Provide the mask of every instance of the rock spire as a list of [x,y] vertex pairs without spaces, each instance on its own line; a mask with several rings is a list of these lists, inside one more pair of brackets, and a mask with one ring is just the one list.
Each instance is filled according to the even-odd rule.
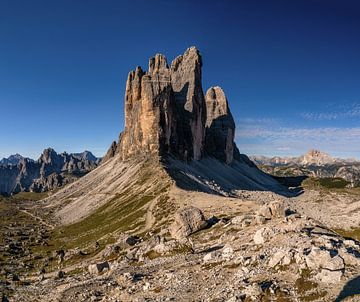
[[148,70],[144,72],[140,66],[129,73],[126,85],[125,98],[125,130],[121,133],[118,145],[113,143],[105,159],[115,156],[119,156],[124,160],[137,156],[148,154],[162,156],[171,155],[185,161],[198,160],[205,156],[211,156],[230,164],[234,157],[234,153],[238,152],[234,143],[235,124],[229,109],[227,100],[223,91],[220,87],[211,87],[204,96],[201,82],[202,78],[202,59],[198,49],[191,47],[186,50],[184,54],[175,58],[169,66],[164,55],[157,54],[149,60]]

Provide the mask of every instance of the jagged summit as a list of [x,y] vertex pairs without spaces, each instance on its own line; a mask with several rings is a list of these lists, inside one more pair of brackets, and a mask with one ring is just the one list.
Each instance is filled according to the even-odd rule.
[[347,158],[337,158],[330,155],[322,151],[314,149],[312,149],[302,155],[297,157],[281,157],[277,156],[273,157],[259,156],[252,156],[250,157],[255,163],[263,165],[272,165],[276,166],[291,165],[297,165],[308,166],[312,165],[317,166],[337,164],[357,163],[360,162],[356,159]]
[[7,195],[24,191],[44,192],[55,189],[75,180],[80,176],[85,174],[97,167],[99,160],[91,152],[87,151],[80,153],[57,153],[53,148],[45,148],[37,161],[19,156],[13,165],[0,165],[0,194]]
[[328,154],[319,150],[311,149],[302,157],[301,164],[308,165],[310,164],[321,165],[334,163],[337,160]]
[[[19,164],[20,161],[25,159],[26,158],[17,153],[13,155],[10,155],[9,157],[1,159],[0,161],[0,165],[6,166],[7,165],[15,165]],[[30,160],[32,159],[27,159]]]
[[211,87],[204,96],[201,82],[202,74],[202,60],[199,50],[195,47],[190,47],[181,55],[174,59],[169,67],[165,55],[157,54],[149,60],[148,71],[144,72],[140,66],[129,73],[126,85],[125,100],[125,128],[120,137],[118,144],[113,143],[104,159],[104,161],[117,154],[123,159],[128,159],[138,155],[151,154],[162,156],[171,155],[185,161],[198,160],[206,156],[211,156],[230,164],[235,157],[239,156],[234,141],[235,124],[229,109],[227,100],[223,91],[220,87]]

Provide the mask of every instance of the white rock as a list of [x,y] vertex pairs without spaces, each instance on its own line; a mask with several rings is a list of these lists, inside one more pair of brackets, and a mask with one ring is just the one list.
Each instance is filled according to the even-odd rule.
[[355,266],[359,266],[360,264],[360,259],[356,257],[356,256],[351,253],[348,253],[346,249],[342,248],[339,250],[339,254],[342,259],[344,259],[345,264]]
[[330,252],[326,250],[322,250],[318,248],[313,247],[310,253],[305,258],[307,266],[311,269],[317,269],[322,268],[334,271],[335,270],[340,270],[344,269],[344,262],[342,258],[338,255],[331,257]]
[[291,253],[287,253],[283,258],[282,261],[282,265],[290,265],[293,258]]
[[273,231],[269,228],[267,226],[256,231],[253,238],[255,244],[262,244],[269,240],[273,234]]
[[266,205],[262,205],[257,212],[257,214],[262,216],[267,219],[271,219],[272,215],[271,216],[271,211],[268,205],[269,204],[264,204]]
[[318,280],[324,283],[333,283],[331,284],[337,283],[339,282],[343,274],[342,271],[332,271],[325,269],[323,269],[314,277]]
[[110,269],[109,263],[107,261],[100,263],[92,264],[88,266],[88,271],[92,274],[98,274],[104,271],[106,271]]
[[232,247],[227,245],[227,246],[224,247],[222,251],[222,257],[227,260],[229,260],[233,258],[234,256],[234,251]]
[[144,286],[143,287],[144,292],[145,291],[149,290],[151,286],[149,282],[146,282]]
[[294,257],[295,261],[297,264],[301,264],[305,262],[305,258],[299,253],[295,253]]
[[209,253],[208,253],[203,257],[203,261],[206,262],[211,261],[213,258],[213,256],[211,252]]
[[281,262],[285,255],[285,252],[283,251],[279,251],[275,252],[275,254],[273,254],[269,261],[268,266],[271,268],[273,268]]
[[196,232],[205,228],[209,225],[208,224],[201,210],[197,208],[193,207],[186,207],[180,211],[175,214],[175,219],[174,223],[170,227],[170,233],[173,238],[178,239],[184,238],[195,232]]
[[219,258],[223,254],[219,251],[214,251],[209,253],[208,253],[203,257],[203,261],[206,262],[213,261]]
[[347,239],[349,240],[345,240],[344,239],[343,244],[348,247],[356,248],[358,247],[354,240]]
[[284,202],[279,200],[275,201],[273,201],[269,203],[269,207],[271,212],[271,215],[274,217],[284,217],[285,215],[285,209]]
[[252,285],[248,286],[244,289],[244,293],[246,294],[246,297],[248,297],[254,301],[259,301],[258,298],[261,294],[262,293],[261,289],[258,284],[250,284]]
[[266,218],[263,216],[259,215],[255,215],[254,217],[254,221],[253,222],[257,225],[261,225],[265,223],[266,222]]
[[239,215],[241,216],[237,216],[231,219],[231,223],[237,225],[241,225],[243,227],[249,226],[253,222],[254,218],[254,216],[252,215]]

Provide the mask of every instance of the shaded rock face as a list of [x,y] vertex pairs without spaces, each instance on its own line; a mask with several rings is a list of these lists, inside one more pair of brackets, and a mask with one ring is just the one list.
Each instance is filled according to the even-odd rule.
[[204,125],[206,118],[206,110],[201,81],[202,76],[201,72],[202,62],[199,51],[194,47],[187,49],[183,56],[179,56],[171,63],[171,82],[174,93],[178,124],[177,129],[178,134],[174,139],[178,138],[178,142],[183,158],[187,159],[189,157],[195,160],[199,160],[203,154],[204,140],[205,133]]
[[206,143],[205,148],[208,154],[229,164],[233,161],[234,155],[234,145],[235,124],[228,106],[228,102],[224,93],[220,87],[211,87],[207,92],[205,97],[207,114],[206,125]]
[[19,167],[14,165],[10,165],[8,166],[0,166],[0,194],[7,195],[11,193],[13,189],[20,171]]
[[113,141],[105,156],[102,158],[102,162],[105,162],[111,158],[115,156],[117,149],[117,145],[116,141]]
[[99,160],[88,151],[81,153],[73,154],[63,153],[59,154],[49,147],[48,149],[45,149],[37,161],[25,158],[21,159],[17,165],[0,166],[0,193],[5,195],[25,191],[42,192],[54,189],[62,186],[76,179],[97,167]]
[[165,56],[158,54],[149,60],[148,72],[139,67],[129,73],[126,85],[125,100],[125,131],[120,135],[119,144],[112,144],[106,156],[104,161],[117,154],[124,160],[141,155],[150,155],[164,156],[169,154],[185,161],[198,160],[205,156],[212,156],[229,164],[234,158],[235,153],[240,156],[233,141],[234,137],[235,125],[224,93],[220,87],[210,88],[205,99],[201,82],[202,59],[199,52],[195,47],[191,47],[182,55],[175,58],[169,67]]

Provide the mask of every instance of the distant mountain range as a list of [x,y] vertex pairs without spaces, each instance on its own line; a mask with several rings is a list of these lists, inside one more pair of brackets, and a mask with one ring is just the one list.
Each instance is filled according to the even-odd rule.
[[15,165],[19,164],[20,161],[26,159],[30,161],[33,161],[29,158],[26,158],[19,154],[13,154],[15,155],[11,155],[7,158],[4,158],[0,160],[0,165],[6,166],[7,165]]
[[69,154],[65,152],[60,154],[51,148],[44,150],[38,160],[23,157],[19,154],[12,155],[7,158],[3,158],[0,162],[0,194],[7,195],[24,191],[42,192],[55,189],[68,183],[87,173],[97,167],[101,159],[94,156],[91,152],[87,151],[80,153],[73,153]]
[[360,163],[360,161],[356,159],[347,159],[335,158],[324,152],[314,149],[309,151],[305,154],[298,157],[281,157],[277,156],[273,157],[259,156],[250,156],[250,158],[254,163],[262,165],[282,166],[292,164],[307,166],[308,165],[315,165],[319,166],[323,165],[336,164]]
[[250,156],[251,160],[267,173],[277,176],[302,176],[302,175],[320,178],[342,178],[348,182],[350,187],[360,186],[360,161],[356,159],[347,159],[335,158],[326,153],[316,150],[310,150],[304,155],[297,157],[277,157],[255,156]]

